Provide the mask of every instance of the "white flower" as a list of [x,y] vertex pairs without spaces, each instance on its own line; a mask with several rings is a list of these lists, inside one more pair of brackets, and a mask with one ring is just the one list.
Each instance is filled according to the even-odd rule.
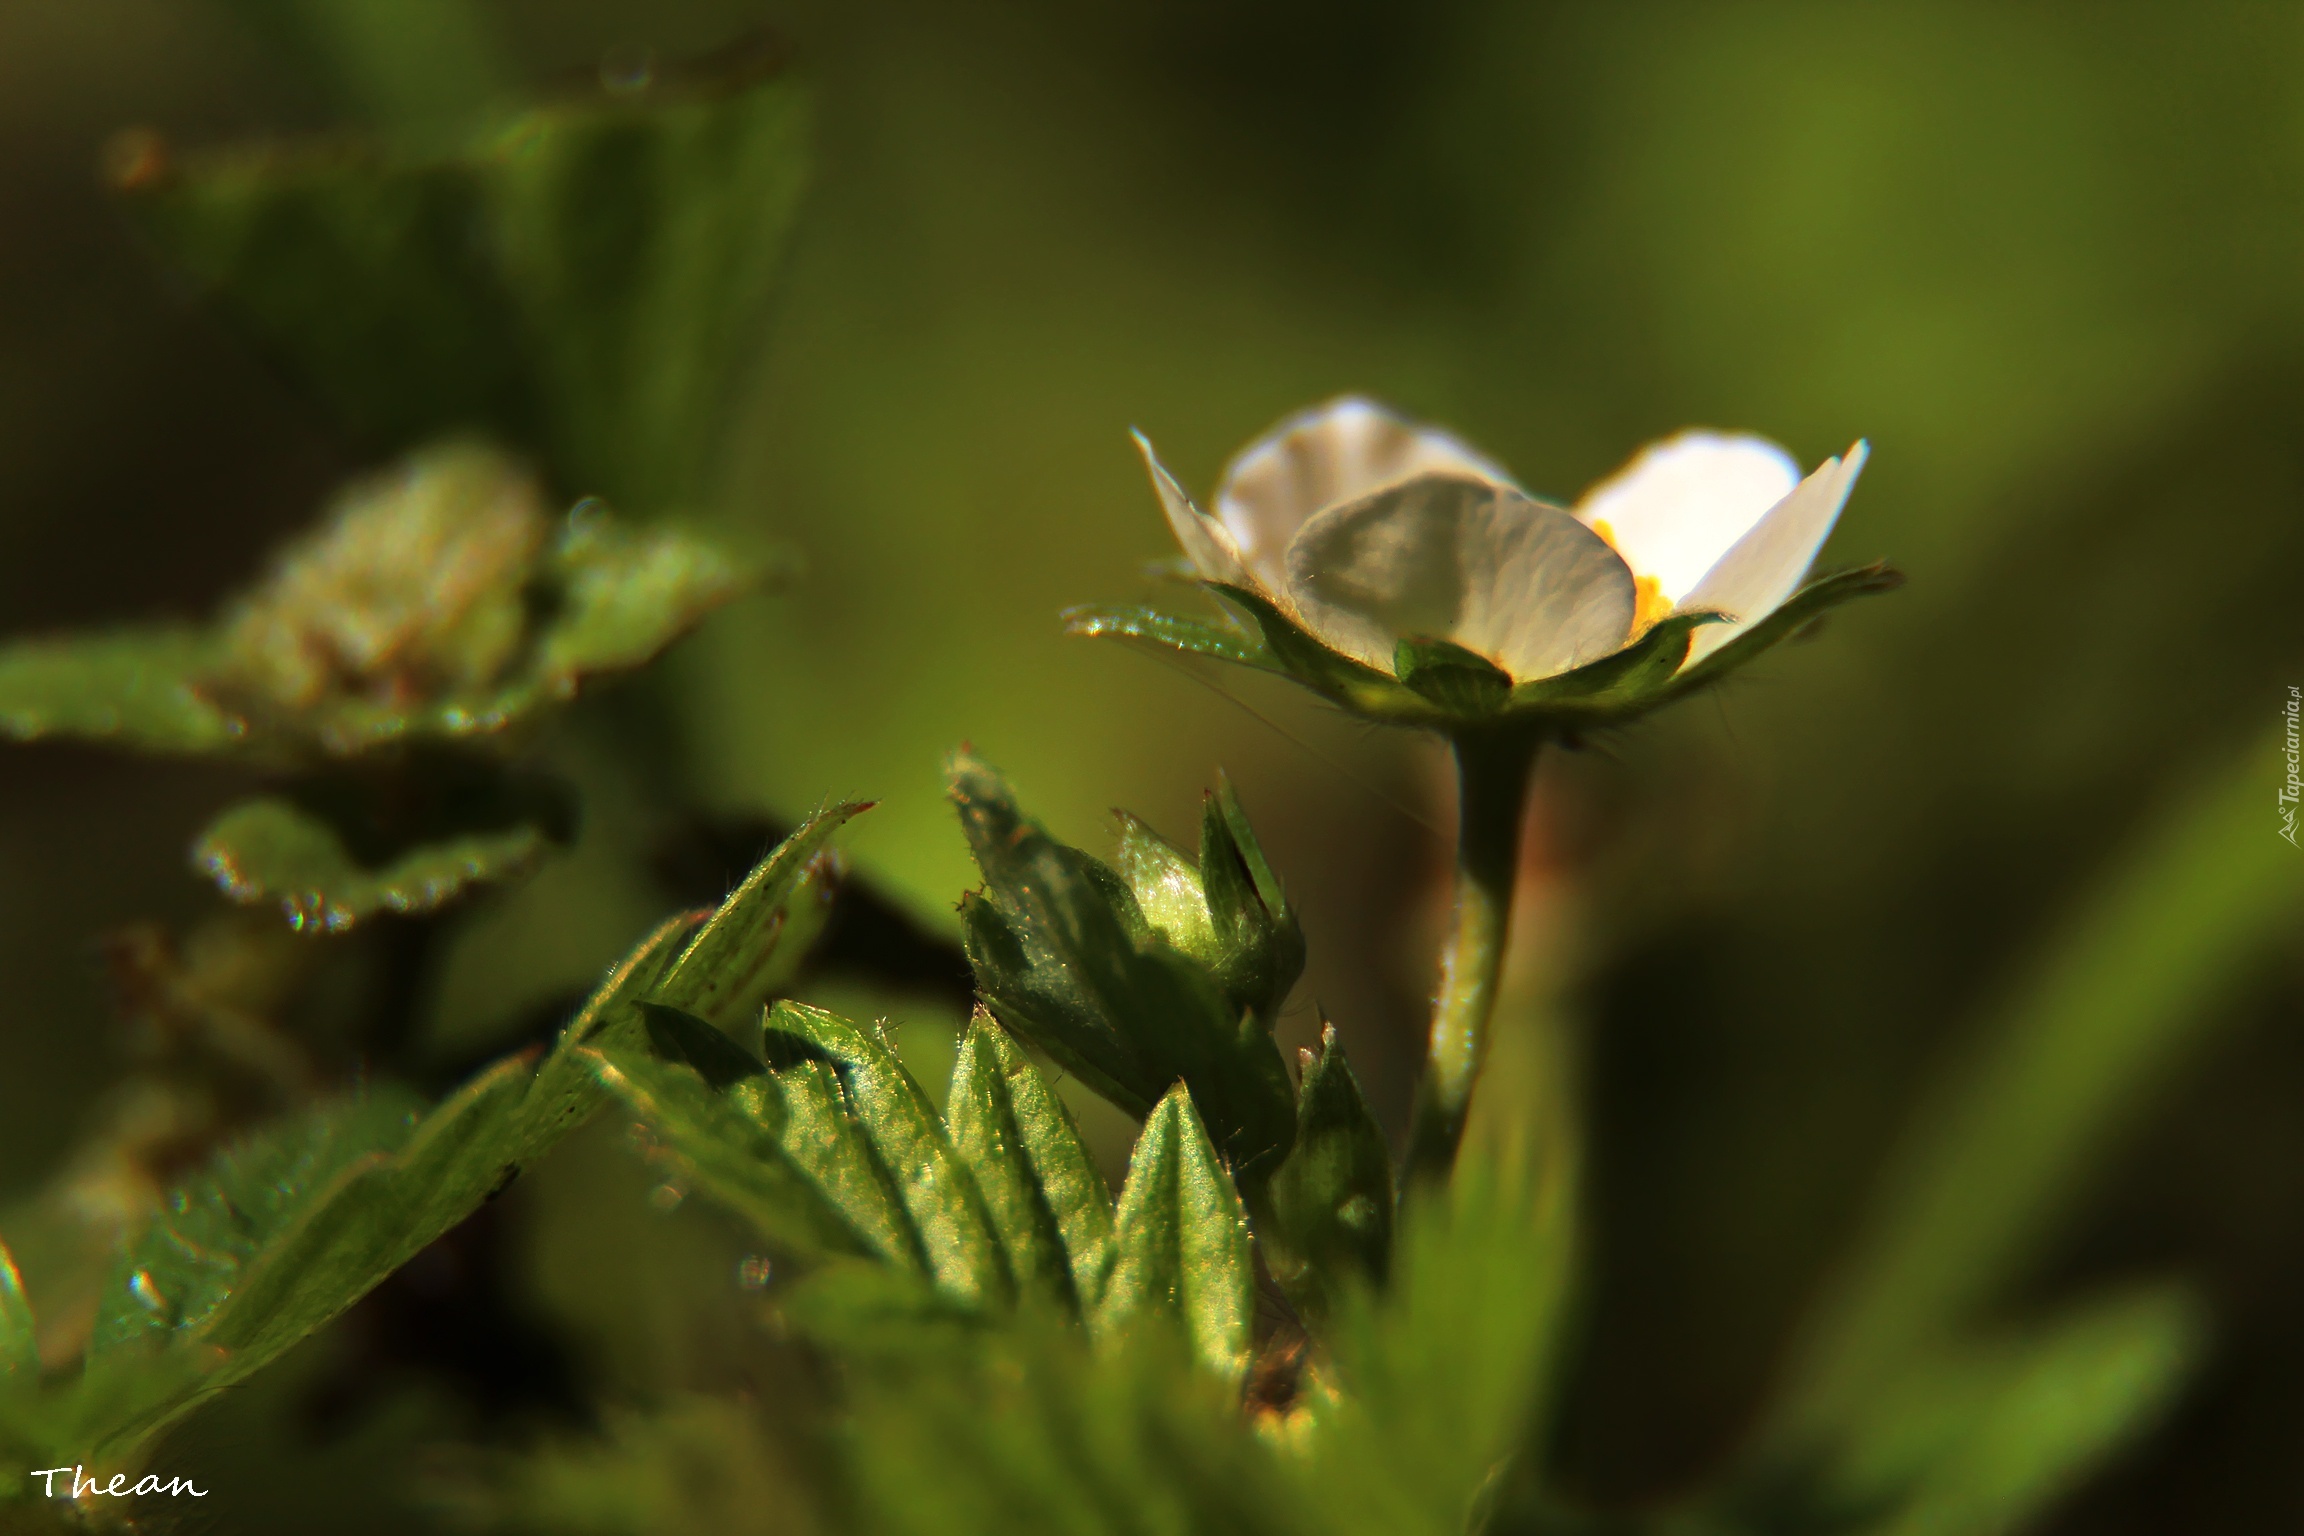
[[1326,647],[1389,675],[1399,640],[1447,640],[1489,659],[1518,683],[1547,678],[1613,655],[1671,614],[1717,613],[1726,620],[1692,629],[1684,667],[1774,611],[1798,588],[1835,521],[1867,455],[1863,442],[1804,477],[1783,449],[1756,436],[1690,431],[1651,445],[1569,511],[1528,496],[1504,471],[1447,433],[1410,422],[1363,398],[1343,397],[1294,416],[1239,454],[1224,471],[1212,516],[1198,508],[1137,435],[1172,529],[1203,579],[1256,592]]

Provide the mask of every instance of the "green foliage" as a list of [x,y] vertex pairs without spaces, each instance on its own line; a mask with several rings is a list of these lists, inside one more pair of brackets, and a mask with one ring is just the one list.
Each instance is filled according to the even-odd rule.
[[1233,1394],[1161,1340],[1128,1338],[1092,1351],[1072,1332],[1028,1322],[932,1369],[868,1371],[855,1382],[845,1447],[857,1529],[892,1536],[1007,1536],[1019,1530],[1073,1536],[1122,1531],[1178,1536],[1200,1532],[1295,1536],[1326,1530],[1377,1531],[1371,1524],[1325,1524],[1305,1506],[1280,1454],[1243,1423]]
[[414,154],[358,145],[243,149],[204,155],[121,188],[129,210],[147,236],[244,330],[292,365],[357,425],[395,450],[449,431],[481,429],[540,454],[558,487],[649,512],[695,504],[715,463],[804,185],[809,112],[804,92],[786,81],[737,76],[530,110],[444,154]]
[[471,886],[504,880],[532,866],[550,844],[541,827],[523,824],[501,832],[469,834],[421,844],[373,869],[362,866],[327,821],[285,799],[268,797],[237,803],[213,821],[194,844],[193,859],[234,901],[277,904],[294,929],[340,930],[381,911],[421,915],[454,900]]
[[952,1075],[947,1109],[952,1145],[971,1169],[1008,1257],[1013,1277],[1023,1297],[1051,1301],[1074,1313],[1099,1295],[1109,1260],[1108,1247],[1113,1224],[1112,1198],[1068,1109],[1016,1045],[990,1017],[979,1010],[963,1037]]
[[158,629],[0,647],[0,722],[18,739],[70,735],[152,752],[234,755],[294,767],[418,744],[488,740],[573,697],[587,679],[639,667],[751,583],[750,574],[714,546],[670,530],[628,531],[591,503],[555,525],[543,515],[541,491],[521,464],[477,443],[451,441],[428,448],[384,472],[352,483],[332,503],[322,528],[285,551],[264,582],[237,598],[208,632]]
[[1147,1329],[1149,1323],[1175,1326],[1201,1366],[1221,1378],[1238,1379],[1248,1364],[1254,1290],[1247,1220],[1227,1171],[1208,1138],[1182,1085],[1162,1098],[1138,1140],[1114,1218],[1110,1268],[1093,1320],[1100,1336]]
[[[1294,1132],[1293,1093],[1267,1021],[1229,996],[1219,976],[1152,922],[1122,874],[1080,850],[1061,844],[1024,816],[1005,782],[965,753],[950,764],[950,790],[986,884],[961,902],[965,942],[986,1002],[999,1019],[1130,1114],[1147,1116],[1175,1081],[1184,1081],[1225,1158],[1250,1178],[1269,1171],[1285,1154]],[[1130,834],[1136,863],[1145,865],[1143,836]],[[1268,963],[1262,990],[1286,968]],[[1235,906],[1232,922],[1245,925],[1247,917]]]
[[2197,1307],[2182,1295],[2161,1290],[2100,1301],[2014,1339],[1968,1345],[1927,1360],[1844,1427],[1839,1463],[1825,1484],[1847,1509],[1891,1504],[1897,1512],[1873,1528],[1885,1536],[1995,1536],[2020,1529],[2118,1448],[2154,1423],[2200,1358],[2204,1329]]
[[[819,905],[828,871],[818,854],[854,807],[835,807],[803,826],[702,928],[692,915],[667,922],[610,974],[544,1058],[507,1057],[420,1118],[400,1099],[379,1094],[315,1112],[227,1152],[171,1199],[168,1212],[130,1248],[101,1299],[97,1333],[78,1381],[46,1389],[14,1372],[0,1404],[0,1432],[44,1452],[110,1462],[132,1460],[160,1429],[262,1368],[351,1304],[510,1181],[603,1103],[593,1052],[623,1048],[644,1035],[638,1004],[649,996],[700,991],[694,955],[709,937],[708,962],[738,968],[750,985],[774,985],[790,975],[798,957],[776,953],[794,914]],[[19,1294],[8,1318],[28,1329]]]
[[1394,1181],[1387,1141],[1366,1106],[1331,1024],[1323,1028],[1319,1054],[1303,1053],[1294,1148],[1271,1181],[1268,1197],[1271,1218],[1263,1247],[1275,1278],[1298,1309],[1310,1319],[1325,1322],[1338,1287],[1353,1283],[1381,1285],[1388,1273],[1393,1235]]
[[19,642],[0,649],[0,731],[16,741],[58,736],[99,739],[147,752],[203,754],[233,750],[247,734],[247,723],[202,692],[201,682],[217,665],[213,639],[199,632],[181,629],[150,629],[67,640]]
[[1406,1204],[1386,1288],[1362,1281],[1340,1285],[1328,1336],[1333,1352],[1332,1375],[1309,1394],[1312,1483],[1320,1502],[1344,1528],[1386,1533],[1455,1533],[1479,1527],[1503,1491],[1511,1458],[1533,1439],[1546,1411],[1573,1258],[1573,1217],[1564,1169],[1534,1160],[1523,1152],[1468,1145],[1446,1190]]
[[1894,1163],[1839,1285],[1820,1307],[1773,1428],[1780,1446],[1822,1436],[1886,1381],[1955,1338],[2034,1262],[2059,1210],[2077,1195],[2093,1156],[2192,1034],[2213,1020],[2218,986],[2243,956],[2294,919],[2304,892],[2293,878],[2293,851],[2263,829],[2262,765],[2270,755],[2259,751],[2175,804],[2077,914],[2000,1016],[1940,1086]]

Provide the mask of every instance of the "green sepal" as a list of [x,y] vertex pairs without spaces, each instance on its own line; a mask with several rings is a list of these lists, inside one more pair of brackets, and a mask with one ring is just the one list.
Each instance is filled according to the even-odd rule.
[[1672,614],[1652,625],[1637,640],[1608,656],[1561,674],[1516,683],[1490,659],[1451,641],[1406,638],[1395,645],[1393,676],[1328,648],[1259,590],[1229,583],[1202,582],[1204,588],[1246,616],[1260,645],[1217,627],[1137,608],[1073,609],[1070,634],[1121,637],[1284,674],[1350,711],[1374,719],[1449,732],[1512,725],[1545,735],[1626,722],[1715,681],[1747,663],[1839,603],[1901,586],[1902,575],[1881,563],[1812,580],[1776,610],[1697,662],[1685,665],[1694,632],[1727,616],[1707,611]]
[[1138,605],[1081,605],[1066,610],[1061,617],[1068,635],[1084,638],[1112,638],[1133,642],[1151,649],[1208,658],[1287,676],[1291,675],[1258,636],[1231,627]]
[[1743,667],[1774,646],[1797,633],[1830,610],[1854,599],[1896,591],[1907,581],[1903,573],[1882,562],[1836,572],[1809,582],[1766,617],[1748,626],[1728,642],[1673,677],[1664,695],[1674,699],[1707,685]]
[[1219,773],[1217,790],[1204,796],[1199,871],[1215,947],[1217,977],[1233,1001],[1250,1011],[1267,1031],[1273,1028],[1308,959],[1303,930],[1253,832],[1228,776]]
[[1354,1282],[1380,1287],[1387,1277],[1391,1257],[1394,1178],[1387,1142],[1369,1111],[1331,1026],[1324,1026],[1318,1055],[1305,1051],[1298,1101],[1298,1126],[1294,1149],[1272,1178],[1264,1198],[1273,1218],[1263,1246],[1268,1266],[1301,1315],[1315,1324],[1326,1318],[1339,1287]]
[[1186,1088],[1180,1085],[1164,1096],[1140,1134],[1115,1214],[1109,1271],[1093,1314],[1093,1329],[1101,1339],[1167,1324],[1179,1328],[1194,1360],[1226,1380],[1237,1380],[1247,1368],[1253,1314],[1253,1275],[1248,1222],[1229,1173],[1209,1140]]
[[1685,660],[1693,633],[1702,626],[1725,621],[1725,616],[1709,611],[1670,614],[1649,627],[1636,641],[1609,656],[1557,676],[1533,680],[1512,688],[1509,703],[1513,709],[1540,710],[1566,718],[1606,718],[1610,711],[1636,705],[1669,683]]
[[209,685],[216,666],[217,643],[203,631],[150,627],[0,646],[0,734],[20,741],[59,736],[110,742],[145,752],[193,754],[228,752],[240,746],[248,731],[248,721],[216,700]]
[[724,1090],[768,1070],[760,1060],[719,1030],[686,1010],[644,999],[638,1004],[650,1045],[661,1060],[690,1067],[715,1091]]
[[339,931],[382,912],[416,916],[439,909],[476,886],[512,879],[532,868],[553,843],[545,828],[526,822],[500,830],[471,832],[422,843],[371,867],[360,862],[327,819],[284,797],[268,796],[244,801],[224,811],[202,832],[192,851],[192,861],[228,897],[245,905],[275,904],[294,930]]
[[961,901],[964,942],[986,1001],[997,1017],[1129,1114],[1145,1116],[1178,1079],[1187,1083],[1225,1154],[1248,1177],[1283,1157],[1294,1132],[1293,1095],[1284,1063],[1262,1023],[1227,996],[1212,973],[1150,924],[1121,875],[1083,851],[1059,843],[1022,813],[1004,780],[964,752],[949,767],[950,791],[987,886]]
[[1385,673],[1336,652],[1304,630],[1259,591],[1226,583],[1208,582],[1207,589],[1246,614],[1262,637],[1267,653],[1294,679],[1349,709],[1381,718],[1416,721],[1442,717],[1447,713]]
[[1467,716],[1484,716],[1496,713],[1514,693],[1511,676],[1486,657],[1446,639],[1406,638],[1395,643],[1394,674],[1401,683],[1448,713]]
[[[1005,1303],[1014,1293],[1005,1258],[984,1199],[966,1162],[954,1148],[935,1109],[893,1051],[872,1033],[826,1010],[786,1001],[775,1004],[767,1033],[796,1036],[836,1060],[849,1107],[870,1141],[878,1162],[893,1175],[901,1203],[938,1287],[962,1301],[980,1305]],[[817,1063],[803,1063],[794,1074],[830,1071]]]
[[4,1242],[0,1242],[0,1378],[18,1374],[28,1379],[37,1376],[39,1369],[36,1321],[11,1253]]
[[988,1014],[979,1009],[962,1040],[951,1078],[947,1115],[952,1146],[972,1170],[1022,1296],[1047,1296],[1075,1314],[1102,1282],[1113,1223],[1113,1200],[1069,1110],[1024,1054]]
[[1132,892],[1146,921],[1178,948],[1213,970],[1221,959],[1214,924],[1198,863],[1130,812],[1115,810],[1114,817],[1119,832],[1113,867]]

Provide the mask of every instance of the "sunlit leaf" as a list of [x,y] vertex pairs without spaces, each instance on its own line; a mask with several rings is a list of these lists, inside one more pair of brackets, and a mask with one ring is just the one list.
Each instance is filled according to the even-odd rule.
[[972,1170],[1020,1290],[1049,1297],[1076,1311],[1083,1296],[1094,1297],[1105,1272],[1112,1221],[1112,1198],[1068,1109],[1022,1052],[981,1010],[969,1025],[954,1066],[947,1110],[953,1147]]
[[865,802],[829,805],[811,816],[753,870],[696,935],[659,986],[654,1001],[689,1012],[724,1031],[756,1027],[761,1008],[794,975],[829,908],[832,892],[827,850],[834,832],[870,806]]
[[880,1164],[891,1172],[931,1270],[941,1288],[966,1301],[985,1304],[1004,1302],[1013,1294],[1005,1259],[975,1179],[948,1139],[942,1119],[892,1050],[868,1031],[825,1010],[786,1001],[775,1004],[767,1032],[803,1039],[833,1059],[854,1116],[867,1133]]
[[757,575],[716,544],[670,529],[630,529],[589,506],[572,513],[547,562],[559,606],[539,640],[533,672],[543,690],[564,697],[586,676],[630,670],[645,664],[709,613],[756,585]]
[[677,1174],[747,1221],[787,1252],[810,1256],[876,1252],[848,1214],[783,1149],[781,1100],[769,1099],[771,1115],[746,1114],[739,1104],[711,1088],[691,1070],[627,1051],[602,1054],[599,1068],[604,1082],[650,1129],[655,1149]]
[[1097,1334],[1110,1337],[1166,1323],[1178,1327],[1199,1364],[1219,1376],[1236,1380],[1246,1368],[1253,1315],[1253,1278],[1247,1220],[1228,1172],[1205,1134],[1187,1091],[1181,1085],[1162,1098],[1138,1140],[1114,1218],[1110,1269],[1093,1317]]

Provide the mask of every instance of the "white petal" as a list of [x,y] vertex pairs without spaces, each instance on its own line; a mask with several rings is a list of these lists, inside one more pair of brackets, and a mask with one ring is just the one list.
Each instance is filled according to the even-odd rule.
[[1831,530],[1868,456],[1868,443],[1859,440],[1844,457],[1827,460],[1776,505],[1709,570],[1683,601],[1683,608],[1714,608],[1731,615],[1736,623],[1705,625],[1694,631],[1688,658],[1692,662],[1733,638],[1740,629],[1774,611],[1798,588]]
[[1131,434],[1144,459],[1150,477],[1176,539],[1203,578],[1238,585],[1255,585],[1228,533],[1220,523],[1199,510],[1172,475],[1161,464],[1147,438],[1140,431]]
[[1691,431],[1649,445],[1618,473],[1587,491],[1575,515],[1607,536],[1639,576],[1655,578],[1664,598],[1679,604],[1723,555],[1800,482],[1798,464],[1780,447],[1758,436]]
[[1505,472],[1449,434],[1411,422],[1365,397],[1344,396],[1292,416],[1234,457],[1218,486],[1216,510],[1244,559],[1276,589],[1285,579],[1285,554],[1296,532],[1314,513],[1422,474],[1449,473],[1511,485]]
[[1484,479],[1429,474],[1316,514],[1303,525],[1288,549],[1289,595],[1308,628],[1333,647],[1390,673],[1395,642],[1402,638],[1446,638],[1490,658],[1518,680],[1545,677],[1609,654],[1627,640],[1635,607],[1634,580],[1622,557],[1572,515]]

